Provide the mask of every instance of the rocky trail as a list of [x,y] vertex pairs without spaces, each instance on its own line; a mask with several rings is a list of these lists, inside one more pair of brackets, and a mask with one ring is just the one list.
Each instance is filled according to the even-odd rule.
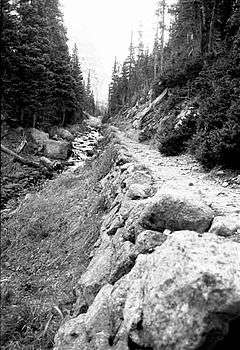
[[221,215],[233,213],[240,213],[240,176],[235,176],[224,171],[220,170],[213,172],[207,172],[190,154],[170,157],[163,156],[155,149],[148,144],[140,143],[127,137],[123,132],[119,132],[119,136],[123,144],[136,161],[152,171],[156,188],[164,186],[173,188],[180,192],[185,188],[192,187],[192,190],[201,194],[210,207],[215,210]]
[[[22,296],[35,307],[44,308],[39,317],[46,313],[51,321],[43,321],[44,328],[49,327],[49,343],[53,344],[55,334],[55,350],[123,350],[142,349],[191,350],[195,349],[218,350],[229,349],[229,337],[236,340],[240,319],[240,188],[239,174],[219,169],[208,172],[188,154],[174,157],[164,157],[150,144],[139,143],[131,132],[120,131],[117,127],[107,126],[100,132],[100,128],[89,125],[85,131],[73,133],[71,157],[67,159],[68,165],[39,191],[27,195],[16,211],[7,211],[4,219],[3,262],[4,271],[3,288],[20,308]],[[26,294],[23,279],[27,280],[29,285],[37,286],[30,296]],[[6,301],[5,309],[8,317],[12,314],[11,305]],[[58,315],[51,311],[57,301]],[[46,138],[51,145],[58,140]],[[22,274],[19,278],[14,271]],[[50,275],[47,266],[52,268]]]
[[218,174],[208,173],[202,169],[198,163],[188,155],[173,157],[164,157],[150,146],[131,139],[114,127],[109,127],[109,145],[105,152],[107,158],[114,149],[117,155],[108,173],[99,181],[105,209],[99,237],[92,250],[90,263],[78,281],[75,288],[77,299],[74,309],[74,315],[63,323],[55,337],[55,350],[116,350],[149,349],[153,350],[238,349],[237,345],[230,348],[230,342],[236,342],[240,319],[240,195],[239,176],[223,172],[218,169]]

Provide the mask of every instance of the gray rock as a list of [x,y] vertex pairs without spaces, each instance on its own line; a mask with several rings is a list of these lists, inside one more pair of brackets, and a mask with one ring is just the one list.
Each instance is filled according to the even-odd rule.
[[227,237],[235,234],[239,232],[237,231],[240,230],[240,215],[235,214],[237,215],[231,214],[233,215],[223,216],[218,216],[214,218],[212,225],[209,232],[218,235]]
[[145,253],[150,251],[156,247],[161,245],[167,238],[168,237],[164,234],[156,231],[147,230],[142,232],[137,236],[136,243],[136,249],[139,254]]
[[143,184],[131,184],[128,189],[127,193],[126,194],[129,198],[134,200],[137,199],[146,198],[150,196],[151,194],[151,186],[150,186]]
[[114,287],[108,284],[103,287],[96,297],[93,304],[89,307],[88,312],[68,321],[62,326],[60,328],[55,338],[55,350],[87,349],[91,349],[106,350],[110,349],[109,342],[111,327],[110,311],[109,306],[109,299],[113,288]]
[[238,184],[239,186],[240,184],[240,175],[239,175],[234,179],[234,183]]
[[128,241],[124,241],[120,238],[121,234],[121,230],[116,236],[112,237],[105,235],[99,247],[95,250],[94,256],[85,273],[81,277],[77,285],[78,301],[78,308],[81,309],[85,305],[91,305],[96,295],[104,284],[109,283],[114,283],[124,275],[129,272],[133,265],[136,257],[136,253],[134,245]]
[[68,141],[72,141],[74,140],[74,136],[67,130],[63,128],[58,128],[56,132],[58,136],[59,136],[63,139],[67,140]]
[[119,195],[116,199],[115,205],[107,215],[106,215],[101,231],[106,233],[109,235],[114,235],[117,231],[120,228],[124,227],[126,221],[135,205],[134,205],[133,201],[124,198],[124,196]]
[[135,167],[132,171],[132,172],[124,181],[125,184],[127,189],[128,189],[133,185],[144,185],[148,187],[152,185],[152,181],[153,181],[152,177],[149,173],[149,172],[142,170],[135,170]]
[[[207,343],[209,348],[228,332],[228,323],[240,315],[240,244],[222,239],[209,233],[200,236],[195,232],[183,231],[173,233],[166,241],[151,254],[139,255],[135,265],[131,271],[112,286],[104,286],[98,294],[85,316],[81,315],[61,328],[56,338],[56,350],[65,349],[86,349],[86,336],[90,335],[88,341],[95,350],[104,350],[103,344],[107,345],[107,339],[112,339],[113,346],[106,346],[106,349],[115,349],[145,348],[175,350],[188,350],[196,349]],[[75,343],[70,341],[73,334],[75,334]],[[66,343],[70,344],[68,348],[61,347]]]
[[58,331],[58,332],[55,337],[55,345],[54,350],[79,350],[77,349],[86,350],[91,350],[86,331],[85,322],[85,315],[83,314],[78,317],[79,318],[72,319],[62,325]]
[[88,115],[88,119],[85,122],[89,127],[97,129],[101,128],[102,124],[101,119],[99,118]]
[[85,318],[85,323],[87,331],[89,335],[93,336],[99,332],[103,332],[109,336],[111,331],[111,325],[109,305],[109,300],[113,287],[112,285],[108,284],[107,283],[100,291],[97,295],[94,301],[94,302],[89,308]]
[[59,159],[66,160],[68,157],[71,150],[71,144],[65,141],[61,141],[49,140],[45,142],[44,148],[44,152],[47,157],[54,159]]
[[31,128],[29,129],[32,139],[37,145],[42,146],[47,142],[49,141],[49,134],[34,128]]
[[53,168],[54,166],[54,162],[53,162],[49,159],[45,157],[40,157],[40,163],[44,166],[48,168]]
[[[140,347],[151,347],[155,349],[184,350],[197,348],[209,337],[209,341],[215,341],[219,339],[211,339],[211,333],[216,333],[223,336],[227,333],[227,325],[229,321],[240,315],[240,245],[230,242],[224,242],[216,237],[211,238],[209,234],[200,237],[194,232],[176,232],[160,247],[153,254],[138,257],[135,267],[123,281],[123,286],[127,292],[123,312],[124,320],[118,335],[121,338],[126,337]],[[118,300],[117,291],[119,287],[122,295],[120,280],[114,296]]]
[[185,191],[185,192],[173,190],[169,190],[165,191],[159,191],[147,205],[142,214],[141,219],[141,224],[146,228],[161,231],[165,229],[170,229],[171,231],[180,230],[193,230],[199,232],[203,232],[208,229],[214,216],[214,213],[211,208],[206,205],[197,194],[195,194],[190,191]]

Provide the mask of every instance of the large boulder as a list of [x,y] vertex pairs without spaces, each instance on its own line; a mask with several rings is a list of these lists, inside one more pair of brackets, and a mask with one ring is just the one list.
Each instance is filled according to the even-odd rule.
[[199,236],[196,232],[183,231],[173,233],[166,241],[151,254],[139,255],[132,270],[112,287],[108,285],[102,288],[87,313],[69,321],[70,328],[74,329],[72,336],[72,341],[67,348],[62,346],[69,337],[69,331],[60,330],[58,335],[55,349],[88,349],[85,342],[86,338],[90,349],[102,350],[101,344],[108,344],[105,349],[154,349],[177,350],[210,349],[228,333],[229,325],[231,321],[240,317],[240,245],[209,233]]
[[151,200],[146,206],[141,216],[140,222],[145,228],[160,231],[164,231],[164,229],[168,229],[172,231],[181,230],[193,230],[201,233],[209,229],[214,216],[214,213],[210,207],[204,203],[200,196],[190,191],[173,190],[169,189],[167,190],[160,190]]
[[83,274],[78,282],[77,289],[78,297],[78,308],[79,310],[91,304],[99,290],[107,283],[114,283],[124,275],[129,272],[134,264],[136,257],[135,245],[128,241],[124,241],[121,237],[121,230],[118,230],[118,232],[114,237],[110,237],[106,234],[102,236],[102,241],[100,245],[94,253],[94,256],[85,273]]
[[39,130],[35,128],[30,128],[29,130],[31,138],[32,138],[33,142],[37,144],[38,146],[42,146],[47,142],[49,141],[49,134]]
[[63,141],[47,140],[44,144],[44,152],[46,156],[53,159],[57,159],[66,160],[69,156],[71,152],[71,145],[69,142]]
[[71,142],[72,141],[74,140],[74,136],[67,130],[63,128],[58,128],[56,132],[57,135],[61,137],[61,138]]

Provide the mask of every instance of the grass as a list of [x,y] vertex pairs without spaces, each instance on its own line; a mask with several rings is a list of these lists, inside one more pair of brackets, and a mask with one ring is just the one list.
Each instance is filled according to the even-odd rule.
[[3,218],[2,229],[2,263],[1,286],[2,321],[1,338],[1,349],[17,349],[38,350],[52,349],[54,336],[63,318],[72,314],[76,298],[74,287],[89,262],[91,249],[98,237],[104,211],[107,210],[99,182],[110,170],[114,162],[116,156],[111,143],[106,148],[107,139],[102,142],[101,149],[98,156],[75,174],[62,174],[57,179],[47,182],[40,192],[27,196],[18,209],[7,218]]

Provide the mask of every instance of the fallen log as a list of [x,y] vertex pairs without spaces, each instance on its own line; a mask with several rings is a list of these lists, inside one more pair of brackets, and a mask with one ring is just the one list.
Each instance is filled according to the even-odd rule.
[[26,159],[20,156],[15,152],[9,149],[1,144],[1,151],[2,151],[13,157],[15,160],[23,164],[36,168],[45,168],[48,170],[53,171],[62,169],[65,166],[70,166],[75,164],[74,161],[67,161],[63,162],[56,161],[52,161],[49,159],[45,157],[41,157],[39,163]]
[[13,157],[15,160],[23,164],[28,165],[35,168],[41,168],[41,165],[38,163],[24,158],[18,155],[18,154],[11,150],[1,144],[1,151],[2,151]]
[[18,152],[18,154],[23,150],[27,143],[27,141],[25,138],[18,147],[16,151],[17,154]]

